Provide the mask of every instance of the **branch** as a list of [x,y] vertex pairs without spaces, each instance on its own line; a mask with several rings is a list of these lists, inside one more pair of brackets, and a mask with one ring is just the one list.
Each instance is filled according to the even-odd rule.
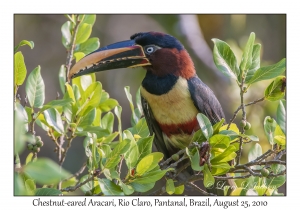
[[[227,129],[228,130],[231,124],[234,120],[236,117],[238,113],[242,108],[241,104],[234,113],[232,118],[230,120],[228,124]],[[256,100],[248,103],[243,106],[249,106],[255,104],[264,100],[265,98],[263,97],[261,98]]]
[[76,185],[72,187],[68,187],[60,190],[62,192],[72,192],[76,190],[80,187],[84,185],[90,181],[91,181],[93,180],[95,176],[93,174],[91,177],[80,183],[79,183]]
[[[73,138],[69,139],[68,140],[68,144],[65,149],[65,150],[62,155],[61,159],[59,159],[60,161],[60,165],[61,167],[64,162],[66,157],[67,152],[71,146],[71,145]],[[61,137],[62,138],[65,136],[61,136],[60,139],[61,141]],[[61,144],[60,146],[62,146]]]
[[[79,24],[80,26],[81,20],[79,19],[79,15],[77,15],[77,19],[75,25],[73,35],[72,33],[71,47],[68,51],[67,59],[66,62],[65,67],[66,65],[66,78],[68,78],[69,73],[73,57],[73,54],[75,46],[76,37],[78,30]],[[65,135],[63,135],[59,137],[60,143],[58,149],[58,156],[60,164],[60,167],[62,167],[64,160],[65,162],[66,154],[71,145],[72,140],[71,138],[68,142],[68,144],[64,152],[62,152],[63,148],[64,141]],[[61,187],[61,185],[62,181],[61,181],[58,186],[59,190]],[[69,78],[67,82],[70,83]]]
[[[162,166],[168,166],[168,164],[172,161],[173,161],[172,155],[171,157],[165,160],[164,162],[160,163],[160,167],[165,168]],[[176,154],[180,156],[180,155],[185,154],[186,150],[187,149],[183,149],[179,151],[176,153]]]
[[68,178],[67,178],[63,180],[62,179],[62,183],[64,181],[66,181],[74,177],[78,177],[82,172],[83,174],[83,170],[84,171],[86,167],[86,163],[83,164],[83,165],[78,172],[77,172]]
[[197,191],[204,195],[215,196],[215,194],[211,193],[209,193],[199,187],[193,183],[187,183],[187,185],[191,187]]
[[102,171],[97,171],[96,173],[91,176],[91,177],[80,183],[79,183],[76,185],[72,187],[68,187],[60,190],[62,192],[72,192],[76,190],[80,187],[84,185],[90,181],[92,181],[95,177],[99,177],[102,173]]
[[[81,20],[79,19],[79,15],[77,15],[77,18],[76,23],[74,29],[74,31],[71,42],[71,47],[69,51],[68,49],[68,53],[66,62],[65,67],[66,65],[66,78],[68,78],[69,73],[73,57],[73,53],[74,51],[76,38],[78,30],[79,24],[80,26]],[[67,82],[70,83],[69,78]]]

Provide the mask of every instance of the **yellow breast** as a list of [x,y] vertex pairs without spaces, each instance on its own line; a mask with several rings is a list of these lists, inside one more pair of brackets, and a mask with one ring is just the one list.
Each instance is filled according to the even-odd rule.
[[193,102],[188,88],[187,80],[179,76],[179,78],[174,86],[168,93],[160,95],[155,95],[148,92],[141,86],[141,92],[142,96],[146,99],[150,106],[154,115],[155,119],[161,124],[176,124],[188,122],[195,118],[198,112],[198,111]]

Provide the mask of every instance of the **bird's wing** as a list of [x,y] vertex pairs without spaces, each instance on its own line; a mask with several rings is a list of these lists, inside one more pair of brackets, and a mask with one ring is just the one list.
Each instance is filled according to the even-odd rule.
[[141,95],[141,101],[144,114],[149,130],[151,135],[155,134],[154,139],[154,144],[157,150],[163,153],[164,155],[164,159],[166,159],[170,157],[170,155],[165,143],[164,139],[163,134],[157,122],[154,117],[151,109],[148,103],[145,98]]
[[207,116],[211,123],[214,124],[218,122],[223,118],[225,119],[225,115],[224,114],[221,106],[218,100],[211,89],[206,85],[196,76],[194,76],[188,80],[188,85],[191,96],[194,103],[197,108],[200,112],[201,113]]

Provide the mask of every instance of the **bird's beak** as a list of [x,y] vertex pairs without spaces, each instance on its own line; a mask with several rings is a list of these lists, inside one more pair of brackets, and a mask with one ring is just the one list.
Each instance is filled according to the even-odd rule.
[[91,53],[83,58],[74,65],[70,71],[68,78],[69,80],[73,78],[91,73],[113,69],[122,68],[128,68],[142,66],[150,65],[149,61],[146,57],[142,46],[135,44],[134,40],[128,40],[126,41],[118,42],[99,49]]

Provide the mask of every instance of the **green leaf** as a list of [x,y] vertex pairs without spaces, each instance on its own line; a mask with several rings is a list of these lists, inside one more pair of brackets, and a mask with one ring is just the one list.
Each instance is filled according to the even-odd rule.
[[[114,110],[116,117],[117,115],[118,123],[118,132],[121,134],[122,132],[121,116],[122,111],[122,107],[118,105],[117,105]],[[119,141],[122,141],[122,136],[123,135],[119,135]]]
[[270,79],[274,78],[282,74],[286,69],[286,60],[285,58],[283,59],[277,63],[273,65],[262,67],[257,70],[251,79],[248,83],[248,84],[252,84],[259,81]]
[[104,115],[101,121],[101,124],[102,128],[107,129],[108,129],[111,134],[113,131],[114,120],[114,116],[113,113],[109,112],[108,113]]
[[108,99],[109,99],[109,94],[103,90],[102,93],[101,97],[100,104]]
[[91,125],[95,118],[96,114],[96,110],[95,108],[93,109],[84,116],[80,121],[78,125],[78,127],[84,127],[90,125]]
[[271,145],[275,144],[274,143],[274,134],[276,127],[277,124],[275,120],[268,116],[264,119],[264,130],[268,140]]
[[130,146],[128,150],[125,154],[124,157],[125,157],[126,165],[128,166],[129,170],[135,167],[136,164],[138,160],[139,154],[139,152],[137,144],[135,140],[136,139],[131,139]]
[[259,141],[259,140],[258,136],[252,135],[248,135],[250,136],[246,136],[252,141]]
[[66,180],[62,182],[61,187],[62,188],[71,187],[69,186],[74,186],[78,183],[78,179],[77,181],[76,177],[72,177],[71,179]]
[[174,182],[172,179],[168,179],[166,183],[166,192],[170,195],[171,195],[175,193],[175,189]]
[[212,163],[210,164],[216,164],[222,162],[226,162],[231,160],[235,158],[236,156],[236,152],[235,154],[236,149],[235,146],[231,145],[227,148],[226,148],[224,152],[212,158],[210,162]]
[[32,108],[25,106],[25,110],[27,114],[28,120],[28,122],[29,124],[32,120],[32,115],[34,110]]
[[70,21],[68,21],[64,23],[61,28],[62,36],[62,44],[66,47],[64,48],[69,49],[71,42],[72,34],[71,36],[71,31],[72,25]]
[[264,95],[265,99],[269,100],[270,101],[275,101],[281,99],[285,94],[285,85],[286,77],[284,76],[278,76],[275,80],[271,82],[269,86],[265,89]]
[[[76,62],[76,63],[82,59],[82,58],[86,56],[86,54],[82,52],[75,52],[74,55]],[[88,75],[84,75],[82,76],[86,76]],[[73,79],[73,80],[77,80],[75,79],[77,78]]]
[[136,104],[139,111],[139,116],[141,116],[143,112],[143,110],[141,100],[140,88],[139,88],[136,94]]
[[[218,133],[220,129],[223,125],[225,121],[225,120],[223,117],[220,121],[213,125],[213,134],[217,134]],[[231,126],[230,127],[231,129]]]
[[75,44],[80,44],[84,42],[90,37],[92,30],[92,25],[90,24],[85,23],[81,23],[78,28],[78,32],[77,32]]
[[74,102],[75,100],[75,96],[73,90],[73,88],[67,83],[65,83],[66,91],[66,93],[64,97],[64,99],[67,93],[67,98],[71,98]]
[[134,127],[130,128],[127,129],[134,135],[138,135],[142,137],[143,138],[149,136],[149,131],[146,120],[147,119],[143,118],[139,120]]
[[[236,124],[235,123],[231,123],[229,129],[228,130],[234,131],[235,133],[239,134],[239,130]],[[228,125],[223,125],[219,130],[219,131],[226,130],[227,130],[227,129]]]
[[100,82],[95,82],[88,87],[84,93],[85,97],[81,97],[82,102],[82,106],[80,108],[77,112],[77,113],[79,116],[83,116],[87,114],[90,111],[99,105],[101,96],[102,86]]
[[114,149],[108,156],[104,167],[109,169],[114,167],[119,163],[120,159],[120,155],[123,154],[129,149],[130,145],[130,140],[125,139],[117,144],[117,145]]
[[193,170],[198,171],[202,171],[203,169],[203,167],[200,167],[200,157],[198,149],[196,147],[196,151],[195,154],[193,154],[189,151],[187,147],[186,148],[186,153],[188,156],[191,162],[191,166]]
[[30,179],[27,179],[25,182],[25,187],[28,193],[30,194],[34,194],[35,189],[36,191],[36,186],[34,180]]
[[155,186],[155,182],[146,184],[141,184],[133,182],[133,183],[130,184],[130,187],[131,185],[133,189],[137,192],[146,192],[150,190]]
[[121,188],[113,182],[107,179],[101,179],[99,178],[98,180],[101,190],[102,191],[104,195],[124,195],[124,194]]
[[25,166],[26,165],[30,162],[32,161],[33,153],[34,152],[30,152],[26,158],[25,162]]
[[96,134],[97,136],[97,138],[102,138],[100,137],[106,136],[110,134],[108,130],[106,129],[104,129],[98,126],[94,126],[86,125],[88,126],[84,126],[84,128],[78,127],[77,128],[76,134],[80,136],[91,136],[88,134]]
[[40,113],[50,108],[56,108],[63,107],[67,105],[68,105],[73,102],[73,99],[69,98],[65,98],[67,99],[63,99],[55,100],[51,101],[43,106],[39,111]]
[[44,114],[42,113],[38,115],[38,117],[35,122],[36,122],[36,124],[44,130],[48,132],[49,131],[49,127],[50,127],[46,121],[44,117]]
[[218,163],[214,164],[211,165],[212,171],[211,170],[212,175],[221,175],[226,173],[231,167],[227,162],[223,162],[222,160],[222,163]]
[[14,195],[16,196],[20,195],[25,196],[23,195],[28,195],[26,190],[25,185],[20,174],[15,172],[14,175]]
[[92,156],[92,152],[90,148],[90,144],[91,145],[93,144],[93,140],[92,138],[87,136],[87,138],[86,136],[83,142],[83,146],[85,150],[85,153],[88,158]]
[[218,39],[212,39],[212,40],[214,43],[213,56],[214,62],[217,68],[225,75],[234,79],[237,79],[240,73],[240,71],[237,65],[237,61],[235,56],[229,45],[225,42]]
[[80,52],[81,52],[87,55],[88,54],[98,49],[100,46],[99,38],[92,37],[94,38],[89,38],[88,40],[83,43],[78,45],[75,49],[75,53]]
[[245,188],[241,187],[236,187],[238,188],[233,189],[230,195],[233,196],[245,196],[247,192],[247,190]]
[[96,108],[96,115],[94,120],[92,124],[94,126],[100,126],[101,122],[101,115],[102,113],[100,109],[98,108]]
[[151,153],[152,149],[152,145],[154,137],[155,136],[151,136],[143,138],[142,138],[137,141],[137,144],[139,153],[138,162],[147,155]]
[[260,56],[261,44],[255,44],[253,45],[252,58],[252,64],[248,71],[245,79],[245,83],[248,84],[248,83],[251,79],[256,71],[260,68]]
[[107,136],[103,137],[99,139],[98,138],[98,142],[105,143],[109,143],[113,141],[119,134],[118,132],[115,132]]
[[[76,84],[78,86],[80,90],[80,94],[83,95],[83,92],[86,91],[87,88],[94,83],[95,86],[95,78],[94,80],[95,74],[89,74],[87,75],[83,75],[72,80],[73,84]],[[102,85],[101,86],[102,88]]]
[[35,161],[36,162],[31,162],[24,166],[24,173],[28,176],[36,181],[37,183],[42,184],[56,184],[62,180],[70,176],[70,173],[65,170],[58,165],[56,163],[49,159],[44,158],[40,158]]
[[244,50],[242,55],[242,59],[240,64],[240,68],[241,72],[247,72],[250,68],[251,67],[253,58],[252,59],[253,48],[255,37],[255,33],[252,32],[250,35]]
[[184,191],[184,185],[182,185],[175,187],[175,191],[174,194],[179,195],[181,195]]
[[231,130],[223,130],[219,132],[219,134],[224,135],[228,135],[226,136],[230,137],[230,139],[231,141],[237,139],[239,136],[237,133]]
[[158,181],[159,180],[164,176],[167,171],[172,170],[174,169],[164,170],[159,170],[161,169],[157,170],[146,173],[139,177],[134,179],[133,182],[136,183],[143,184],[147,184]]
[[[99,185],[98,181],[94,180],[92,180],[88,182],[80,187],[80,188],[85,194],[88,191],[90,191],[98,185]],[[82,176],[80,180],[80,183],[82,183],[91,177],[91,176],[87,174],[83,176]]]
[[204,164],[203,175],[204,173],[204,178],[203,183],[206,188],[209,188],[214,185],[215,181],[215,180],[208,168],[207,164]]
[[279,103],[277,110],[277,122],[284,134],[286,135],[286,101],[284,100],[280,100]]
[[132,96],[130,92],[130,88],[131,87],[127,86],[123,89],[125,89],[125,93],[127,98],[129,102],[130,107],[132,114],[131,124],[134,125],[139,121],[137,120],[139,120],[134,111],[134,107],[132,99]]
[[26,67],[24,60],[24,58],[22,52],[16,52],[14,56],[14,75],[15,79],[14,81],[14,85],[22,85],[26,77],[27,72]]
[[90,24],[93,26],[96,20],[96,15],[94,14],[82,14],[84,15],[79,15],[81,20],[81,23],[85,23]]
[[132,186],[124,184],[124,183],[120,181],[120,184],[122,188],[125,195],[130,195],[135,192],[134,191],[134,190]]
[[208,118],[204,115],[200,113],[197,114],[197,119],[200,127],[206,139],[209,139],[213,134],[213,129],[211,124]]
[[59,190],[52,188],[40,188],[36,190],[35,195],[36,196],[58,196],[62,195],[62,192]]
[[25,134],[28,130],[28,119],[27,114],[23,106],[18,102],[15,103],[14,118],[14,127],[19,129],[14,129],[14,144],[15,154],[17,154],[21,153],[24,149],[26,141],[25,136]]
[[275,189],[281,187],[286,181],[286,175],[282,175],[282,176],[267,178],[265,179],[265,183],[268,187],[269,188]]
[[279,164],[271,164],[271,166],[270,167],[274,174],[278,174],[286,169],[287,168],[283,165]]
[[163,153],[159,152],[155,152],[146,156],[142,159],[141,160],[138,164],[136,168],[136,174],[139,175],[143,175],[145,173],[150,171],[155,168],[162,159],[163,157]]
[[225,149],[229,146],[230,142],[230,138],[226,135],[221,134],[217,134],[213,136],[209,139],[209,141],[210,147],[213,148],[220,148]]
[[25,89],[28,99],[28,101],[31,107],[34,107],[39,108],[43,105],[45,98],[45,87],[44,82],[41,76],[40,71],[40,66],[37,66],[29,75],[26,84]]
[[118,101],[114,99],[108,98],[110,99],[105,100],[104,102],[100,102],[99,106],[98,106],[102,112],[107,112],[111,110],[117,106],[118,105],[119,105]]
[[44,111],[44,116],[47,123],[56,130],[59,134],[63,134],[64,132],[64,128],[60,113],[54,108],[50,108]]
[[26,45],[28,45],[32,50],[34,47],[34,42],[32,41],[23,40],[14,48],[14,52],[16,52],[17,51],[19,47]]
[[285,146],[286,144],[286,137],[282,130],[281,129],[279,125],[277,125],[275,129],[274,136],[274,142],[280,145],[281,145]]
[[65,90],[66,76],[66,69],[65,65],[61,65],[59,72],[59,76],[58,74],[59,80],[60,88],[63,94],[65,94]]
[[[254,160],[258,157],[262,155],[262,150],[261,146],[257,143],[255,143],[255,145],[249,150],[248,157],[248,162],[250,162]],[[250,167],[256,170],[258,170],[262,168],[262,166],[252,166]]]

